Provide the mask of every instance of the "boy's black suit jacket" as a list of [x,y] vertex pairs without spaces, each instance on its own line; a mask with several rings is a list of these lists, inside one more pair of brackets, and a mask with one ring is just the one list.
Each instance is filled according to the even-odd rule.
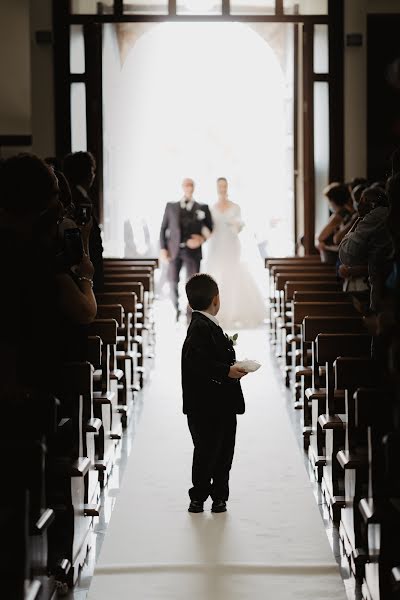
[[182,350],[182,368],[183,412],[187,414],[209,415],[229,413],[241,414],[245,413],[245,404],[240,382],[228,377],[230,367],[235,361],[235,353],[232,342],[225,335],[222,329],[213,322],[209,318],[198,312],[193,312],[192,318]]

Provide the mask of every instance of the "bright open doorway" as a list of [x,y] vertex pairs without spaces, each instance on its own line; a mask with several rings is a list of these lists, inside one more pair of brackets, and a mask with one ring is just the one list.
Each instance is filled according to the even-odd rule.
[[114,256],[157,255],[159,227],[166,202],[181,199],[181,179],[187,175],[196,181],[196,200],[210,205],[216,200],[215,181],[220,175],[229,178],[231,199],[240,204],[247,226],[243,237],[252,245],[256,242],[262,255],[282,255],[293,252],[293,71],[292,26],[283,24],[201,23],[170,23],[107,25],[104,29],[103,75],[104,113],[104,233],[106,252]]

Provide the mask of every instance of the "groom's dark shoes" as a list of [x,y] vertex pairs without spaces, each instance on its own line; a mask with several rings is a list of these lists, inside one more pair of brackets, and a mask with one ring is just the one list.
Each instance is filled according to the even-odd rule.
[[226,512],[227,510],[226,501],[222,500],[214,500],[212,504],[211,512],[218,513]]
[[195,513],[199,513],[204,512],[204,508],[203,504],[205,504],[201,501],[193,500],[191,500],[188,510],[188,512]]

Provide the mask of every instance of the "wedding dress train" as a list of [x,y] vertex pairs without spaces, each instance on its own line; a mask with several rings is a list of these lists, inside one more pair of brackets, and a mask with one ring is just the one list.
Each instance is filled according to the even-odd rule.
[[226,211],[222,212],[215,206],[211,209],[214,225],[213,233],[207,243],[207,254],[203,271],[208,273],[216,279],[220,290],[221,307],[217,317],[223,329],[253,328],[262,324],[266,317],[266,306],[260,289],[248,265],[244,259],[239,234],[244,225],[241,216],[240,207],[236,204],[232,203]]

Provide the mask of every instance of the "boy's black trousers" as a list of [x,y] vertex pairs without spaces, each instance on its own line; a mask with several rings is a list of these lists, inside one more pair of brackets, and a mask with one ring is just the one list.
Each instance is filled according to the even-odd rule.
[[197,415],[191,414],[187,415],[189,429],[192,437],[194,446],[192,470],[192,480],[193,486],[189,491],[189,495],[192,500],[205,501],[210,495],[213,500],[222,500],[227,501],[229,496],[229,475],[234,453],[237,421],[235,413],[217,415]]

